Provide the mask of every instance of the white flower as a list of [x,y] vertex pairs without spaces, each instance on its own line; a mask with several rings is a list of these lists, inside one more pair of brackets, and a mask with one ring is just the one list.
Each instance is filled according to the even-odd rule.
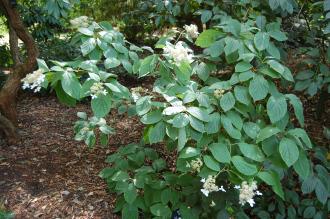
[[216,206],[215,201],[214,203],[213,199],[210,205],[210,207],[212,207]]
[[244,205],[247,203],[252,207],[253,207],[255,203],[253,198],[254,198],[255,195],[262,195],[262,193],[257,190],[257,185],[255,181],[249,184],[245,181],[243,181],[241,185],[241,186],[236,185],[234,188],[237,189],[239,189],[239,204]]
[[215,192],[222,190],[220,191],[226,192],[222,185],[220,188],[215,184],[216,178],[216,176],[211,176],[210,174],[207,179],[203,178],[202,177],[201,181],[203,184],[203,189],[201,189],[201,191],[207,198],[210,192]]
[[195,38],[197,38],[199,34],[198,29],[198,27],[194,24],[190,24],[192,25],[184,25],[184,28],[187,33],[190,37],[194,39]]
[[189,165],[189,167],[191,167],[194,172],[200,172],[200,170],[203,165],[203,163],[201,159],[199,158],[195,159],[197,160],[192,160]]
[[32,72],[34,73],[27,74],[26,77],[21,80],[23,83],[22,88],[25,89],[29,88],[33,90],[35,91],[33,92],[38,92],[41,90],[41,86],[42,84],[45,80],[45,75],[44,75],[42,70],[41,69],[37,69],[39,70]]
[[222,185],[219,189],[219,191],[221,191],[226,192],[226,191],[223,187]]
[[175,45],[174,45],[168,42],[166,42],[166,46],[164,48],[164,55],[168,56],[169,58],[173,59],[176,64],[180,64],[181,62],[185,61],[189,63],[193,62],[193,52],[191,49],[183,47],[183,43],[184,42],[180,41]]
[[91,86],[90,91],[90,95],[92,99],[98,98],[97,97],[101,94],[106,95],[108,93],[106,89],[104,88],[104,84],[101,82],[96,82]]
[[164,0],[164,5],[167,6],[169,6],[167,5],[171,2],[168,0]]
[[201,189],[201,191],[207,198],[209,194],[209,191],[205,189]]
[[70,20],[70,23],[72,27],[73,28],[88,27],[90,23],[89,18],[86,16],[81,16],[79,17],[78,17],[74,19]]

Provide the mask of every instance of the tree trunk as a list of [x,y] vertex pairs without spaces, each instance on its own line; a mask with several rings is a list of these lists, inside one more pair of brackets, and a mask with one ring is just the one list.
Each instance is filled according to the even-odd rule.
[[[12,56],[13,56],[14,64],[4,85],[0,92],[0,129],[4,133],[8,143],[13,144],[18,141],[17,128],[18,123],[17,116],[16,106],[17,100],[16,101],[17,94],[21,84],[21,79],[25,77],[25,75],[31,72],[35,69],[36,63],[36,59],[38,55],[38,50],[31,35],[29,33],[25,27],[16,9],[10,4],[9,0],[0,0],[0,7],[7,19],[9,27],[10,33],[10,48]],[[22,40],[26,48],[27,52],[27,57],[23,63],[21,63],[19,56],[18,39]]]

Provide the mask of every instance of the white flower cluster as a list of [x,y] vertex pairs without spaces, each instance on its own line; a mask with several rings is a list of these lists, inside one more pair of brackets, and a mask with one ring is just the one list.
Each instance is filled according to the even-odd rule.
[[200,172],[200,170],[203,165],[203,163],[201,159],[199,158],[195,159],[197,160],[192,160],[189,164],[188,162],[186,166],[190,168],[195,172]]
[[194,24],[190,24],[192,25],[184,25],[184,28],[188,35],[189,36],[194,39],[195,38],[197,38],[199,34],[198,29],[198,27]]
[[239,204],[244,205],[248,202],[250,206],[253,207],[255,203],[253,198],[254,198],[255,195],[262,195],[262,193],[257,190],[257,185],[255,181],[249,184],[245,181],[243,181],[241,185],[242,186],[237,185],[233,188],[238,189],[239,189]]
[[29,88],[33,90],[35,91],[33,92],[39,92],[41,88],[42,83],[45,81],[45,75],[44,75],[42,70],[38,69],[39,70],[32,72],[34,73],[27,74],[26,77],[21,80],[23,83],[22,88],[25,89]]
[[168,42],[166,42],[166,46],[164,48],[164,54],[169,57],[173,59],[175,63],[179,64],[180,63],[184,61],[189,62],[189,63],[193,62],[193,51],[190,49],[183,46],[183,42],[181,40],[174,45]]
[[90,92],[92,99],[94,99],[98,97],[98,95],[102,94],[105,95],[108,93],[106,89],[104,88],[104,84],[101,82],[95,82],[92,86],[91,85]]
[[221,89],[217,89],[215,90],[214,91],[214,95],[218,100],[220,98],[224,95],[225,91],[226,90]]
[[82,16],[78,17],[74,19],[70,20],[70,23],[72,27],[73,28],[88,27],[90,25],[90,21],[88,17],[86,16]]
[[222,185],[220,188],[215,184],[216,182],[216,176],[211,176],[210,174],[207,179],[203,178],[201,181],[203,184],[203,189],[201,189],[201,191],[207,198],[209,194],[209,193],[214,192],[221,191],[226,192]]

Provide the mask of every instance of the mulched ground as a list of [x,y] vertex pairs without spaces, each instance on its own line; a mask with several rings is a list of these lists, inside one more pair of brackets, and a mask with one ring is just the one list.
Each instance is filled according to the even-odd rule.
[[23,98],[18,104],[19,118],[19,125],[22,142],[18,145],[7,147],[0,143],[0,204],[15,212],[17,218],[119,218],[112,213],[115,197],[107,192],[105,182],[96,175],[107,165],[104,161],[107,155],[113,153],[119,146],[139,141],[142,129],[137,119],[124,116],[112,112],[108,119],[109,124],[117,130],[116,135],[110,137],[109,147],[103,148],[99,146],[90,151],[82,142],[73,141],[73,126],[78,111],[88,111],[88,105],[81,104],[74,108],[68,108],[58,103],[55,97],[41,97],[29,96]]
[[[26,95],[21,98],[18,106],[19,116],[19,125],[21,132],[22,142],[18,145],[7,147],[0,145],[0,204],[16,213],[16,218],[119,218],[112,211],[115,197],[107,192],[105,183],[97,175],[100,170],[106,166],[104,161],[107,155],[113,153],[119,146],[134,142],[138,142],[143,128],[136,118],[129,118],[124,115],[118,115],[114,110],[107,120],[111,126],[115,128],[118,133],[110,137],[109,147],[103,148],[99,146],[90,151],[83,143],[73,141],[73,126],[78,111],[89,111],[88,105],[80,104],[74,108],[68,108],[58,103],[55,97],[39,97]],[[329,146],[330,142],[322,136],[322,125],[330,126],[330,100],[327,104],[326,110],[321,120],[315,120],[315,106],[318,98],[311,98],[301,97],[305,106],[306,126],[310,135],[320,145]]]

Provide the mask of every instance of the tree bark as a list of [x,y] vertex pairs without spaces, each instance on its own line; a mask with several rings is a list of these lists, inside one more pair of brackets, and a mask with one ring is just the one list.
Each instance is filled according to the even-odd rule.
[[[18,142],[17,128],[18,122],[17,118],[16,101],[17,94],[21,84],[21,79],[25,77],[25,75],[35,70],[36,64],[36,59],[39,53],[34,41],[34,40],[24,25],[21,19],[17,10],[10,4],[9,0],[0,0],[0,7],[7,19],[9,27],[10,33],[10,46],[12,57],[13,55],[14,64],[8,77],[3,87],[0,92],[0,128],[4,133],[8,143],[11,144]],[[18,38],[24,43],[27,52],[27,56],[23,63],[21,62],[19,57]]]

